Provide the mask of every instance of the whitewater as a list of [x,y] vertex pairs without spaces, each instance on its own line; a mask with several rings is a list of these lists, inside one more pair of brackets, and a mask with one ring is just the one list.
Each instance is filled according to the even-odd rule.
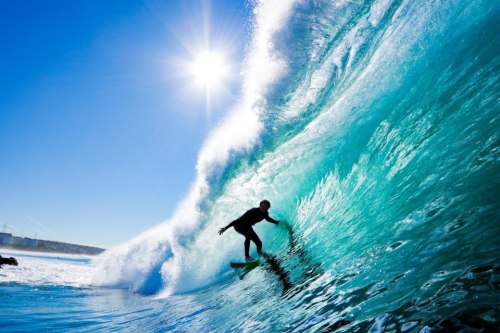
[[[396,332],[499,331],[500,314],[500,121],[500,4],[495,1],[288,1],[256,2],[241,94],[223,122],[210,134],[200,151],[194,185],[169,220],[94,259],[26,257],[19,267],[0,271],[0,298],[11,304],[0,318],[1,331],[46,330],[50,331],[219,332]],[[260,222],[255,228],[269,257],[253,270],[233,270],[228,261],[243,256],[243,238],[231,230],[219,237],[218,230],[264,199],[273,203],[269,214],[282,222],[277,226]],[[43,261],[58,262],[52,272],[37,272]],[[27,270],[37,278],[21,278]],[[29,294],[36,289],[41,297]]]

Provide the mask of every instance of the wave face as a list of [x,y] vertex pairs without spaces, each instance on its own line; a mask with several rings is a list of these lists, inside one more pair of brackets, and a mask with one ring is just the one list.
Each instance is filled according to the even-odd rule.
[[[500,255],[500,108],[499,3],[486,0],[433,2],[384,0],[376,1],[267,1],[256,5],[254,34],[247,57],[245,83],[239,105],[209,138],[200,153],[197,178],[189,195],[169,221],[104,255],[97,263],[94,284],[130,288],[143,293],[164,296],[187,293],[217,302],[217,320],[211,323],[213,329],[255,331],[283,330],[412,331],[425,327],[429,330],[498,327]],[[243,255],[243,238],[231,230],[219,237],[216,231],[265,198],[272,202],[271,215],[283,222],[277,227],[262,222],[256,227],[268,256],[263,265],[236,278],[227,261]]]

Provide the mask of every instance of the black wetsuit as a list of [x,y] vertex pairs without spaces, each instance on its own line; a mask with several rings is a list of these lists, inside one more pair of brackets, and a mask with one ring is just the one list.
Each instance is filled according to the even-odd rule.
[[256,244],[258,253],[261,255],[262,243],[257,235],[253,229],[252,226],[261,221],[265,219],[267,221],[276,224],[279,222],[269,217],[268,213],[264,213],[260,208],[252,208],[246,212],[239,218],[229,224],[226,228],[233,227],[239,233],[245,237],[245,256],[249,256],[250,241],[252,241]]

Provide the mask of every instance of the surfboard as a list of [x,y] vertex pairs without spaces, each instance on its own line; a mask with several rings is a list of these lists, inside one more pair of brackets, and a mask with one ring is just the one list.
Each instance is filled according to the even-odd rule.
[[256,260],[248,261],[240,261],[234,260],[230,261],[230,267],[235,268],[253,268],[259,265],[259,259],[254,259]]

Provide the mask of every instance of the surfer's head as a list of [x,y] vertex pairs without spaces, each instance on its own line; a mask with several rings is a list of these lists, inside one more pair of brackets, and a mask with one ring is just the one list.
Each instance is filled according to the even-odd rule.
[[270,210],[271,205],[269,201],[267,200],[262,200],[259,205],[261,210],[264,212],[268,212],[269,208]]

